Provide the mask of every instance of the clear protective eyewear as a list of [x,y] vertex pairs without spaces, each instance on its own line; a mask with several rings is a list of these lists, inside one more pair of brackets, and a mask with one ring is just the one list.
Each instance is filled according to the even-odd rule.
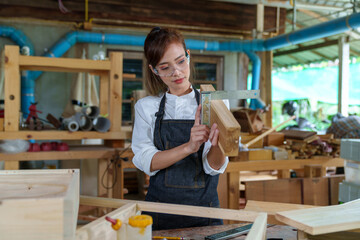
[[186,69],[189,66],[190,58],[187,52],[186,51],[185,58],[182,58],[175,63],[174,65],[167,64],[164,66],[163,66],[156,68],[153,67],[153,70],[155,74],[161,77],[168,77],[173,76],[174,73],[176,69],[180,71],[182,71]]

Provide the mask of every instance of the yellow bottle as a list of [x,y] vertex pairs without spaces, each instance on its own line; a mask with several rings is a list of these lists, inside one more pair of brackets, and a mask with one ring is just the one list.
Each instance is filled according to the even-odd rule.
[[151,240],[152,238],[152,226],[153,220],[151,216],[147,215],[136,215],[129,218],[127,229],[127,239],[136,240]]
[[121,220],[117,219],[113,219],[107,216],[104,218],[111,223],[111,227],[116,231],[117,240],[125,240],[126,238],[126,227],[122,222]]

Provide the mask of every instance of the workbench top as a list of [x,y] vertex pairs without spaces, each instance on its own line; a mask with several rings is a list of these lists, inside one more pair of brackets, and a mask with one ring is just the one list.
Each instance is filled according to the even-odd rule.
[[[205,237],[210,235],[239,227],[249,223],[242,223],[240,224],[229,224],[217,226],[197,227],[191,228],[175,229],[169,230],[153,231],[152,236],[176,237],[183,237],[187,239],[200,240],[204,240]],[[266,239],[277,239],[292,240],[296,240],[297,230],[291,227],[287,226],[276,225],[272,225],[267,228]],[[236,240],[245,239],[246,235],[236,237],[231,239]]]

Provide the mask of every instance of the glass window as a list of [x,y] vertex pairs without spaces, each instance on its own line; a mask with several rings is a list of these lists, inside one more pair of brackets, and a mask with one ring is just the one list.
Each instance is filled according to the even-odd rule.
[[197,62],[195,64],[195,76],[196,80],[209,81],[216,81],[217,73],[217,64],[213,63],[209,63]]
[[136,76],[136,78],[142,78],[143,76],[142,70],[143,68],[143,63],[142,59],[124,59],[123,66],[123,71],[124,73],[135,74]]
[[123,99],[131,99],[132,95],[132,91],[135,90],[143,89],[142,82],[138,81],[123,81]]

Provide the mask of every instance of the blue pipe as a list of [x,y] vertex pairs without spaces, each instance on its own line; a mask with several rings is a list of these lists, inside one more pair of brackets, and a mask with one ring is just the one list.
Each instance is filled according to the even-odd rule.
[[[259,89],[259,87],[260,81],[256,81],[256,79],[260,79],[261,62],[260,58],[255,52],[247,50],[243,51],[248,55],[249,59],[251,60],[253,64],[252,69],[252,82],[251,89]],[[263,108],[265,107],[264,104],[257,99],[251,99],[250,104],[250,108],[255,109],[259,108]]]
[[[26,118],[28,114],[28,110],[31,104],[31,102],[35,101],[34,93],[35,85],[35,78],[30,77],[31,71],[22,71],[21,78],[21,95],[22,93],[21,102],[21,110],[25,118]],[[0,26],[0,36],[9,38],[22,48],[27,46],[29,49],[29,55],[34,55],[34,47],[32,43],[28,37],[21,31],[12,27]]]
[[[360,27],[360,13],[356,13],[349,16],[336,19],[307,28],[296,31],[291,33],[278,36],[265,40],[260,39],[250,40],[221,42],[213,41],[208,41],[189,39],[185,40],[189,49],[214,51],[228,51],[245,52],[249,57],[253,63],[253,67],[252,74],[253,78],[252,85],[252,89],[258,89],[260,80],[260,69],[261,63],[259,57],[253,52],[258,51],[267,51],[320,38],[329,36]],[[49,57],[60,57],[70,48],[77,43],[92,43],[124,45],[143,46],[145,38],[144,36],[136,36],[116,34],[105,34],[89,32],[80,32],[77,31],[69,33],[62,39],[55,44],[46,55]],[[41,72],[32,72],[28,78],[33,81],[41,75]],[[258,106],[257,102],[250,105],[254,107]]]

